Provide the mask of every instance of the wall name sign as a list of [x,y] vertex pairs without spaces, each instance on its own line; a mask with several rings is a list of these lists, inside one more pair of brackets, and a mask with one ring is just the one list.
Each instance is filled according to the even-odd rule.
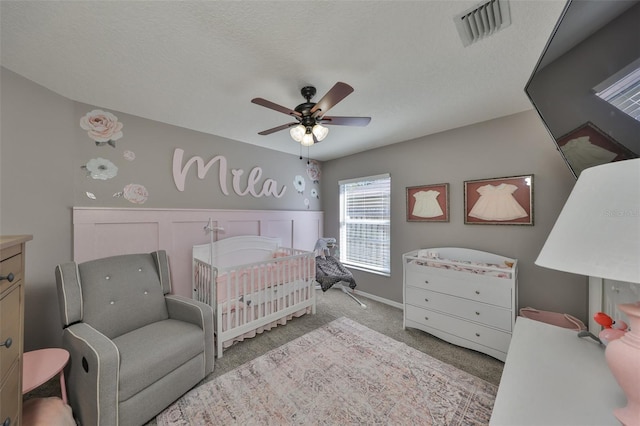
[[[206,163],[202,157],[194,156],[183,165],[184,150],[178,148],[174,150],[173,159],[173,176],[174,182],[178,190],[182,192],[185,188],[186,175],[191,167],[196,163],[196,169],[197,177],[202,180],[205,178],[209,170],[214,164],[218,163],[218,178],[220,188],[224,195],[229,195],[229,190],[227,185],[228,167],[226,157],[219,155],[215,156]],[[264,196],[272,196],[280,199],[284,194],[287,187],[283,185],[279,190],[277,181],[270,178],[265,179],[260,188],[260,182],[262,175],[262,169],[256,166],[251,170],[247,176],[246,188],[242,188],[241,178],[244,173],[244,169],[231,169],[232,179],[232,188],[235,193],[240,196],[250,195],[257,198]]]

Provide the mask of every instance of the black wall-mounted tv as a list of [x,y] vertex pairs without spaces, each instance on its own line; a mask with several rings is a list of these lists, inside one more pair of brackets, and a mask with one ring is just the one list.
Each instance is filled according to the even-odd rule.
[[575,177],[585,168],[609,162],[637,158],[640,153],[640,122],[596,95],[599,90],[618,76],[640,67],[640,1],[602,0],[569,0],[525,88],[526,93],[554,140],[559,151]]

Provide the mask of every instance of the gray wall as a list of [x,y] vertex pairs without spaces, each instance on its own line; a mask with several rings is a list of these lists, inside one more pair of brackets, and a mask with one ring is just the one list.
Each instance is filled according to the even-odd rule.
[[[81,117],[94,109],[107,109],[78,103],[56,94],[4,68],[0,68],[1,105],[2,115],[0,158],[0,233],[4,235],[17,234],[33,234],[33,240],[27,243],[25,301],[25,350],[59,345],[60,331],[54,272],[55,264],[72,260],[72,206],[131,207],[305,210],[304,198],[309,198],[309,210],[320,210],[321,199],[310,197],[311,188],[321,191],[320,184],[312,184],[306,173],[306,161],[294,156],[113,111],[123,126],[123,137],[116,142],[116,147],[98,146],[79,125]],[[172,172],[172,160],[175,147],[185,149],[185,162],[193,156],[200,156],[206,162],[217,155],[224,155],[228,161],[227,180],[229,195],[223,195],[219,185],[218,165],[213,166],[204,180],[197,179],[194,167],[189,173],[183,193],[175,187]],[[244,169],[241,189],[245,189],[247,176],[256,165],[262,168],[259,190],[263,181],[269,178],[278,182],[278,188],[287,187],[283,198],[239,196],[233,191],[231,169]],[[117,176],[108,180],[91,179],[82,168],[91,158],[107,158],[119,168]],[[112,197],[130,183],[143,184],[150,195],[144,204],[133,204],[123,197]],[[297,174],[306,179],[306,190],[301,194],[294,189],[293,180]],[[135,160],[129,161],[122,156],[127,149],[135,152]],[[86,192],[92,192],[97,200],[87,198]]]
[[[324,232],[326,236],[339,236],[339,207],[338,180],[373,175],[388,172],[391,176],[391,249],[392,257],[390,278],[354,270],[359,290],[402,303],[402,253],[420,248],[437,247],[464,247],[491,252],[519,259],[519,305],[573,314],[585,321],[587,313],[587,281],[585,277],[553,271],[533,265],[535,260],[568,195],[575,184],[575,179],[557,151],[553,142],[534,110],[510,116],[326,162],[323,166],[323,203],[325,218]],[[534,173],[534,226],[494,225],[465,225],[463,215],[464,204],[463,195],[464,181],[488,178],[524,175]],[[439,183],[450,183],[450,223],[406,222],[406,187]]]
[[[80,118],[94,109],[106,109],[74,102],[74,117],[70,124],[75,140],[75,149],[72,155],[75,163],[73,168],[75,181],[74,206],[174,208],[243,209],[307,210],[304,199],[309,199],[309,210],[320,210],[320,199],[309,196],[312,188],[320,189],[320,184],[312,184],[306,172],[306,158],[301,160],[296,156],[283,153],[130,115],[111,110],[123,124],[123,137],[115,142],[115,148],[108,145],[98,146],[79,125]],[[220,186],[219,163],[214,164],[203,179],[197,178],[195,165],[190,168],[186,179],[184,191],[179,191],[174,182],[172,167],[175,148],[184,149],[183,166],[194,156],[201,157],[205,163],[219,155],[226,157],[226,185],[228,196],[223,193]],[[257,166],[263,171],[255,188],[259,193],[266,178],[276,180],[278,191],[287,186],[282,198],[271,196],[254,197],[250,195],[238,196],[233,189],[232,168],[245,170],[240,179],[240,190],[246,190],[248,175]],[[117,177],[106,180],[92,179],[82,167],[90,160],[99,157],[109,160],[118,167]],[[149,193],[148,200],[142,205],[132,204],[123,197],[112,197],[130,183],[143,185]],[[301,175],[306,181],[304,194],[300,194],[295,189],[293,183],[295,175]],[[131,161],[124,159],[125,150],[135,153],[135,159]],[[91,192],[96,196],[96,200],[89,199],[85,192]],[[282,137],[289,138],[288,132],[283,132]]]
[[0,231],[3,235],[18,234],[33,234],[34,240],[26,243],[25,298],[25,351],[41,347],[58,346],[61,332],[54,276],[54,268],[57,263],[70,260],[72,255],[71,240],[72,236],[71,211],[73,200],[74,133],[72,124],[77,121],[74,116],[74,103],[5,69],[0,67],[1,104],[0,159]]

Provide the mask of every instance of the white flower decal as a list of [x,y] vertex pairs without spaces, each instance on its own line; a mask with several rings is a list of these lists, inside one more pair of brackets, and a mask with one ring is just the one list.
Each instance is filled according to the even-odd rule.
[[129,150],[125,150],[123,154],[124,158],[129,161],[133,161],[135,158],[135,153]]
[[319,196],[318,192],[316,188],[312,188],[310,193],[311,197],[318,198],[319,198]]
[[137,184],[130,184],[124,187],[123,194],[124,198],[132,203],[137,204],[143,204],[148,198],[148,193],[145,187],[141,185]]
[[96,145],[101,145],[108,144],[113,147],[115,147],[115,141],[119,139],[123,136],[122,130],[123,124],[119,122],[116,116],[111,113],[100,110],[93,110],[81,118],[80,123],[80,127],[85,130],[86,130],[90,138],[95,141]]
[[296,175],[293,182],[294,186],[298,193],[303,193],[305,188],[306,183],[304,178],[300,175]]
[[94,179],[105,180],[111,179],[117,175],[118,169],[112,162],[106,159],[98,157],[100,158],[91,159],[84,167],[88,171],[90,176]]
[[309,177],[313,182],[313,183],[317,183],[320,181],[321,171],[320,167],[320,163],[315,160],[309,160],[307,164],[307,174]]
[[86,194],[89,199],[96,200],[96,197],[94,193],[90,192],[87,191]]
[[304,199],[304,204],[307,208],[308,210],[309,208],[310,200],[307,198]]

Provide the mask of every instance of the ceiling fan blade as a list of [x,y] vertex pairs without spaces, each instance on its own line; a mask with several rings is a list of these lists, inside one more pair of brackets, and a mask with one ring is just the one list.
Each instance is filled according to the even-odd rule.
[[324,95],[322,99],[311,108],[310,112],[316,116],[325,114],[327,111],[355,90],[348,84],[342,82],[338,82]]
[[283,113],[289,115],[300,117],[302,114],[298,112],[264,99],[262,98],[255,98],[251,100],[252,103]]
[[318,120],[321,124],[332,125],[358,126],[364,127],[368,125],[371,120],[371,117],[355,117],[333,116],[325,116]]
[[286,129],[299,124],[298,122],[292,122],[294,123],[289,123],[265,130],[258,133],[260,135],[267,135]]

